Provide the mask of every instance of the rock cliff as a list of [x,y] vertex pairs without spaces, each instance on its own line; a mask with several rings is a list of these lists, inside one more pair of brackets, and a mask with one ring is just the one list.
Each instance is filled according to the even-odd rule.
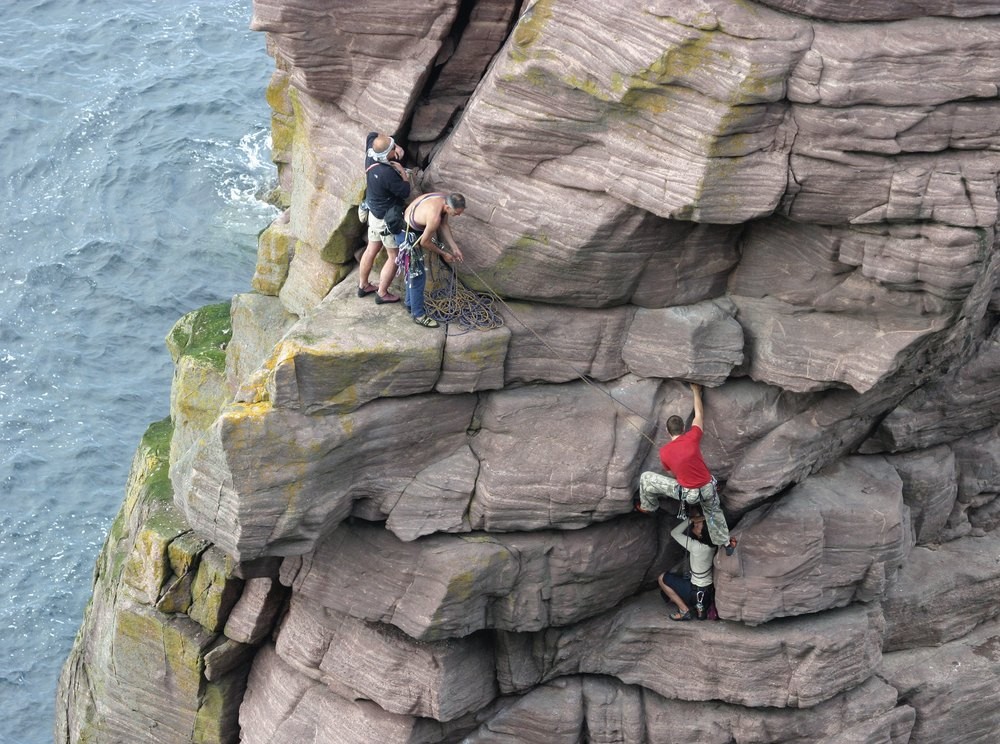
[[[98,561],[92,601],[58,687],[57,742],[435,743],[715,742],[994,743],[1000,736],[1000,257],[1000,2],[771,0],[431,0],[421,3],[255,0],[253,20],[276,64],[269,92],[282,215],[261,233],[252,291],[180,319],[166,342],[176,365],[169,420],[152,424],[137,451],[123,507]],[[356,255],[364,241],[355,206],[364,198],[363,139],[373,129],[398,135],[421,190],[462,191],[469,205],[453,229],[467,256],[457,275],[470,289],[499,296],[500,326],[485,330],[419,328],[399,308],[355,296]],[[705,457],[718,478],[738,550],[715,556],[718,622],[672,623],[654,580],[682,557],[670,540],[671,513],[634,514],[631,499],[641,471],[656,468],[667,416],[690,414],[689,381],[706,385]]]

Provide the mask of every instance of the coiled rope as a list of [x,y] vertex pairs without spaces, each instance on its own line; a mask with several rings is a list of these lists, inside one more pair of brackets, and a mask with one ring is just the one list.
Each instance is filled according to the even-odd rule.
[[[495,294],[486,294],[472,291],[464,285],[458,277],[454,265],[450,265],[448,276],[443,285],[429,292],[425,301],[428,315],[437,321],[457,325],[466,333],[473,330],[483,331],[498,328],[504,325],[504,318],[494,310]],[[430,279],[436,285],[436,261],[432,261]]]
[[[464,266],[486,290],[488,294],[471,291],[458,279],[455,264],[446,265],[450,273],[442,286],[430,292],[426,304],[429,315],[440,322],[457,323],[463,328],[463,333],[473,330],[488,330],[504,326],[504,319],[493,307],[494,301],[502,305],[512,319],[533,335],[546,349],[567,366],[585,383],[610,398],[613,402],[654,427],[655,423],[615,397],[558,352],[533,329],[524,322],[482,276],[470,267]],[[626,422],[654,446],[658,444],[646,432],[626,417]],[[437,261],[431,261],[431,273],[429,279],[435,280],[435,266],[442,261],[439,257]],[[441,243],[436,243],[441,249],[446,250]]]

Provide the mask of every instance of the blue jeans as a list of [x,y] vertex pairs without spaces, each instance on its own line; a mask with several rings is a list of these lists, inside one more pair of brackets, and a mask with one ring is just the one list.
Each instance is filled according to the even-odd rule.
[[426,274],[423,270],[416,274],[411,273],[408,277],[406,282],[405,303],[409,308],[412,317],[417,318],[423,316],[425,313],[424,292],[426,283]]

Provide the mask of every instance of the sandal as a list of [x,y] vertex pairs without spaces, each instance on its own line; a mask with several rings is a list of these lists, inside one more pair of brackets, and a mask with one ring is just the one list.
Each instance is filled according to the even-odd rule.
[[387,292],[385,296],[380,295],[376,294],[375,303],[378,304],[382,304],[395,303],[400,301],[400,297],[396,295]]
[[439,323],[425,314],[417,317],[414,317],[413,320],[416,324],[421,325],[425,327],[431,328],[435,328],[439,327]]
[[692,617],[690,609],[683,613],[677,612],[669,616],[673,621],[688,621],[692,620]]
[[361,287],[358,287],[357,292],[357,297],[364,297],[376,292],[378,291],[378,287],[370,282]]

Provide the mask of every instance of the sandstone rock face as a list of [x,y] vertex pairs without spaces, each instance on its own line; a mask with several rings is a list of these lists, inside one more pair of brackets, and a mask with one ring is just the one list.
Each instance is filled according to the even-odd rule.
[[998,726],[997,685],[998,662],[1000,658],[1000,628],[996,620],[984,624],[963,638],[941,646],[920,648],[886,654],[882,676],[905,697],[916,712],[916,721],[909,741],[918,744],[949,740],[985,743],[993,739]]
[[[621,608],[565,629],[551,628],[538,636],[502,634],[497,663],[501,689],[506,692],[523,691],[541,682],[563,675],[582,673],[611,675],[626,683],[640,685],[668,698],[687,700],[718,700],[751,707],[811,707],[870,678],[882,658],[879,623],[865,608],[855,607],[754,628],[729,622],[682,624],[671,622],[659,598],[650,593],[626,602]],[[702,674],[692,675],[691,668],[702,668]]]
[[858,601],[871,601],[881,597],[905,560],[912,543],[909,516],[903,502],[901,481],[892,466],[882,458],[848,458],[795,486],[780,502],[749,512],[741,521],[737,535],[740,547],[737,556],[716,558],[716,603],[721,617],[755,625],[777,617],[812,613]]
[[[295,600],[277,633],[276,650],[279,656],[298,668],[310,669],[334,691],[343,690],[342,696],[351,699],[363,698],[370,699],[389,712],[449,721],[488,706],[497,695],[492,644],[481,635],[432,643],[419,643],[405,634],[383,625],[372,624],[316,606],[302,600]],[[399,680],[405,680],[405,686],[400,689]]]
[[[996,681],[1000,592],[1000,206],[1000,3],[983,0],[654,0],[599,4],[560,0],[345,4],[319,0],[255,0],[252,26],[262,32],[276,68],[268,89],[280,216],[260,234],[252,292],[184,316],[167,341],[176,366],[170,420],[153,426],[138,451],[124,506],[99,560],[93,600],[60,683],[57,742],[440,743],[664,742],[887,743],[1000,740]],[[364,196],[363,141],[372,129],[397,136],[419,191],[463,192],[469,207],[450,226],[466,257],[454,274],[468,288],[492,296],[500,323],[486,331],[415,326],[401,307],[356,297],[356,258],[365,241],[355,208]],[[692,417],[691,382],[705,386],[702,447],[738,548],[714,557],[716,622],[675,622],[655,588],[659,573],[686,569],[669,503],[652,517],[632,511],[640,473],[657,470],[668,416]]]
[[665,698],[637,685],[625,685],[613,678],[600,676],[564,676],[534,688],[462,741],[478,744],[553,741],[571,743],[579,741],[584,731],[591,741],[633,741],[648,744],[677,740],[724,744],[735,741],[786,742],[880,741],[905,742],[913,726],[915,712],[907,706],[896,707],[897,695],[892,687],[874,678],[858,688],[807,709],[769,708],[749,709],[724,703],[702,704]]
[[1000,4],[986,0],[888,0],[761,0],[764,5],[790,12],[818,18],[841,21],[897,20],[923,16],[939,16],[972,17],[1000,14]]
[[1000,548],[996,534],[984,537],[958,539],[934,548],[916,548],[901,571],[899,579],[885,595],[882,605],[887,619],[886,650],[892,650],[938,645],[960,638],[980,624],[1000,614],[1000,608],[993,599],[1000,576]]
[[[281,580],[321,606],[370,621],[390,623],[418,640],[434,640],[465,636],[482,629],[537,630],[552,625],[566,625],[609,608],[638,589],[655,555],[654,523],[637,517],[575,531],[432,537],[404,544],[382,528],[343,525],[308,557],[285,560]],[[371,590],[363,598],[350,591],[362,575]],[[381,557],[381,567],[365,570],[374,554]]]

